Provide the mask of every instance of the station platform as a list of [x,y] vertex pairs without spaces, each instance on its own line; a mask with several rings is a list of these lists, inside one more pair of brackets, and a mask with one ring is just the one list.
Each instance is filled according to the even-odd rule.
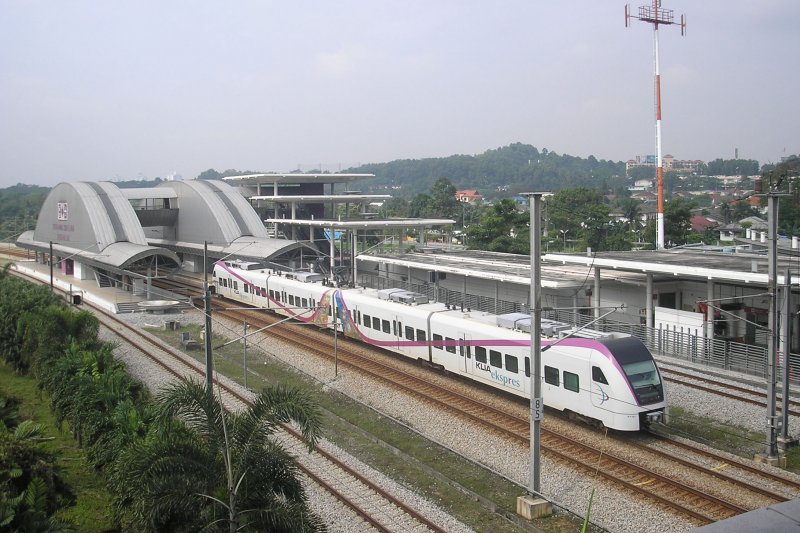
[[[71,276],[65,276],[56,268],[53,274],[53,286],[72,296],[67,298],[74,302],[73,298],[78,296],[82,302],[87,302],[113,313],[122,313],[144,311],[139,305],[140,302],[173,299],[168,293],[160,293],[159,289],[153,288],[149,300],[146,293],[139,294],[116,286],[100,287],[95,279],[81,280]],[[33,260],[14,260],[11,268],[48,284],[50,283],[50,270],[48,265],[38,263]]]
[[691,533],[743,533],[747,532],[774,533],[800,532],[800,500],[796,499],[790,501],[779,503],[765,508],[759,509],[691,530]]

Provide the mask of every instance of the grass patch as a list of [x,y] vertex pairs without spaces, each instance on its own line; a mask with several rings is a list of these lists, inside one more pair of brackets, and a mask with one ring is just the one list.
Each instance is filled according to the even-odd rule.
[[58,516],[73,523],[76,531],[93,532],[116,531],[112,522],[111,500],[106,490],[106,479],[87,463],[83,452],[66,428],[62,432],[57,428],[52,414],[50,410],[49,397],[38,389],[36,380],[29,376],[18,375],[4,362],[0,362],[0,381],[5,392],[21,401],[20,413],[23,418],[28,418],[43,425],[43,435],[54,439],[43,443],[43,447],[57,457],[57,463],[62,470],[66,481],[72,488],[76,495],[76,505],[60,512]]
[[741,456],[751,458],[756,454],[764,451],[766,440],[765,433],[754,432],[742,427],[726,424],[713,419],[696,415],[680,407],[672,406],[669,409],[669,423],[665,426],[659,426],[659,432],[688,438],[708,445],[714,448],[727,451]]
[[[459,490],[427,470],[433,470],[446,478],[495,503],[506,512],[516,514],[516,497],[523,492],[518,486],[428,440],[405,427],[338,392],[325,389],[322,384],[280,362],[248,349],[248,388],[257,390],[266,385],[280,383],[309,391],[314,394],[321,407],[329,413],[324,424],[326,438],[372,467],[429,499],[463,522],[480,531],[513,532],[521,529],[487,509]],[[232,343],[214,352],[215,369],[239,383],[243,382],[243,352],[241,343]],[[535,521],[533,525],[545,531],[579,530],[582,518],[558,512],[553,517]],[[180,348],[180,332],[149,328],[148,331],[176,348]],[[188,352],[194,359],[205,360],[203,349]],[[199,326],[188,325],[180,331],[196,332],[199,340]],[[227,340],[214,334],[213,345],[218,347]],[[392,448],[403,452],[398,454]],[[354,425],[362,431],[354,430]]]

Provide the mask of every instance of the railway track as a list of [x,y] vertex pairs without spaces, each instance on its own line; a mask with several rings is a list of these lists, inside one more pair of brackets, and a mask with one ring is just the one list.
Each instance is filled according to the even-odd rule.
[[[403,531],[426,531],[443,532],[443,529],[342,461],[319,446],[313,453],[306,453],[305,445],[297,431],[285,424],[279,438],[286,448],[294,455],[301,470],[310,480],[331,494],[363,522],[365,527],[384,532]],[[101,323],[117,336],[177,379],[204,377],[205,368],[192,358],[95,306],[85,302],[84,307],[92,308]],[[229,410],[252,405],[251,395],[243,393],[223,379],[214,379],[214,383],[222,392],[223,401]],[[15,271],[18,276],[37,283],[42,281]]]
[[[715,495],[676,480],[671,467],[663,474],[614,454],[548,430],[542,430],[542,448],[550,455],[588,472],[593,472],[629,490],[676,511],[701,523],[708,523],[748,511],[754,508],[789,499],[785,492],[800,490],[800,486],[789,484],[784,492],[774,491],[764,487],[761,481],[748,480],[727,474],[715,466],[705,466],[700,462],[684,460],[678,455],[659,451],[644,445],[630,444],[642,454],[693,472],[725,486],[718,492],[724,493],[727,486],[751,493],[746,506],[723,496]],[[529,419],[493,408],[464,395],[443,388],[383,360],[392,358],[377,358],[359,353],[364,349],[351,349],[352,342],[342,339],[338,344],[337,354],[338,362],[398,389],[476,422],[524,445],[529,442]],[[329,334],[327,342],[319,342],[323,333],[304,326],[280,325],[270,329],[270,334],[280,337],[324,358],[332,359]],[[215,312],[238,322],[247,322],[258,328],[274,323],[278,320],[258,310],[225,310],[221,301],[217,299]],[[747,475],[763,478],[761,470],[753,468]]]
[[[676,383],[687,387],[750,404],[766,408],[767,393],[738,385],[668,368],[659,367],[665,381]],[[800,416],[800,402],[790,399],[789,404],[790,408],[789,414],[793,416]],[[778,396],[776,407],[778,411],[782,411],[781,396]]]

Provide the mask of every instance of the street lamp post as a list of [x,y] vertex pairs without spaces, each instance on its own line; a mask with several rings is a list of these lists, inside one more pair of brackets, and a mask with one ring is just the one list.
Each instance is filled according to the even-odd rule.
[[569,231],[568,229],[562,229],[558,231],[562,234],[564,244],[563,247],[564,250],[566,250],[567,241],[566,236]]

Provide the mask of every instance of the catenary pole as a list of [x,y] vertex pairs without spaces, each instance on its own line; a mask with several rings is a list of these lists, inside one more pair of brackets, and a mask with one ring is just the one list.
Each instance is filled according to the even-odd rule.
[[530,491],[534,494],[540,494],[540,425],[543,414],[543,406],[541,390],[541,279],[540,269],[541,253],[541,217],[540,213],[542,193],[529,193],[530,205],[530,258],[531,278],[530,282],[531,324],[530,377],[531,381],[530,392],[530,461],[529,484]]

